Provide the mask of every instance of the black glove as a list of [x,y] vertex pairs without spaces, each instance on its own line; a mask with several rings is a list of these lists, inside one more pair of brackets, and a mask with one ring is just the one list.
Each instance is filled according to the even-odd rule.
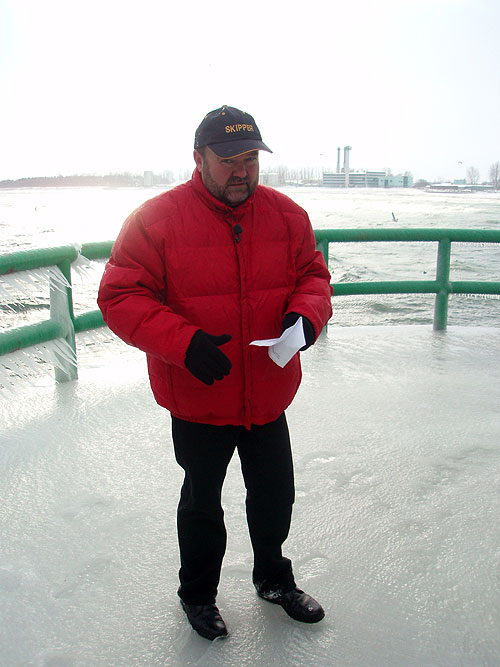
[[294,325],[299,318],[302,317],[303,323],[303,330],[306,343],[300,350],[301,351],[307,350],[314,342],[316,338],[314,328],[309,319],[304,316],[294,312],[289,312],[284,318],[282,324],[282,333],[288,328]]
[[231,369],[232,365],[229,359],[218,347],[228,342],[232,337],[227,334],[216,336],[208,334],[199,329],[193,336],[186,353],[185,362],[186,368],[198,379],[207,385],[212,385],[215,380],[222,380],[224,376],[228,375]]

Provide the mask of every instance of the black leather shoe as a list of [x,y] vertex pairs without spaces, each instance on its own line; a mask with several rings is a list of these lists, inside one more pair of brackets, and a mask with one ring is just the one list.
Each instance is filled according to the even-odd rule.
[[260,597],[272,603],[281,605],[284,610],[289,616],[295,620],[308,623],[314,623],[323,619],[325,614],[323,609],[319,603],[301,590],[297,588],[283,594],[279,592],[273,591],[266,593],[260,593],[257,587],[257,592]]
[[186,614],[191,625],[196,632],[206,639],[213,640],[219,637],[224,637],[228,634],[226,626],[215,604],[199,605],[194,605],[188,604],[181,600],[181,604]]

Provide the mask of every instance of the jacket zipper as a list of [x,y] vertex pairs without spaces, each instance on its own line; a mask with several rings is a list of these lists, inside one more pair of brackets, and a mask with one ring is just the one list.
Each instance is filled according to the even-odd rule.
[[244,260],[242,254],[241,238],[243,230],[239,223],[235,223],[232,210],[230,222],[232,228],[233,234],[240,286],[240,310],[241,314],[240,323],[240,330],[242,345],[242,358],[243,362],[242,366],[243,384],[243,424],[249,429],[251,425],[249,395],[248,379],[250,375],[247,371],[247,367],[249,362],[247,346],[248,330],[249,330],[248,319],[248,311],[246,307],[247,298],[246,289],[246,278]]

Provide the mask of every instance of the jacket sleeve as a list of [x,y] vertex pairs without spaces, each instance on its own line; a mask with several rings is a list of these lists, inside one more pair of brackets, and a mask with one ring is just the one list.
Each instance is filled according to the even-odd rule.
[[321,252],[316,250],[316,244],[313,230],[307,214],[303,237],[297,245],[296,254],[296,285],[294,291],[289,299],[286,312],[296,312],[308,318],[313,326],[316,339],[332,314],[331,299],[333,292],[330,282],[330,274]]
[[167,287],[165,283],[165,272],[161,249],[151,236],[150,229],[144,226],[140,212],[135,212],[126,221],[112,249],[110,260],[107,264],[100,285],[98,295],[98,305],[108,326],[125,342],[165,361],[183,367],[186,352],[192,337],[198,328],[171,310],[166,303]]

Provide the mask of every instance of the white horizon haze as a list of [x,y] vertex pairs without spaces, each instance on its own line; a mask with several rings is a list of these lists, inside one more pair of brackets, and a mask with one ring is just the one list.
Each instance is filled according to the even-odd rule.
[[499,46],[500,4],[493,0],[422,0],[418,3],[392,0],[348,3],[322,0],[305,4],[255,1],[249,5],[219,6],[197,0],[185,5],[149,0],[138,2],[60,0],[0,0],[0,83],[4,101],[0,108],[0,180],[34,176],[177,170],[193,167],[192,153],[194,130],[207,112],[226,103],[252,113],[273,155],[262,154],[262,164],[336,168],[337,147],[351,146],[350,168],[376,170],[390,168],[393,173],[412,172],[414,179],[447,180],[465,178],[467,167],[475,167],[485,181],[491,164],[500,160],[500,123]]

